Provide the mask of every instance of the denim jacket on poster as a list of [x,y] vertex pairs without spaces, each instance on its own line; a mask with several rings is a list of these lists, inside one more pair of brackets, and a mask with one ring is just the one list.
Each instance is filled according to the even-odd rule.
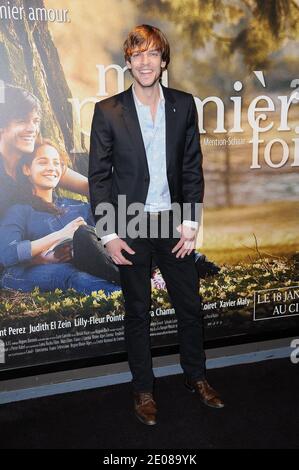
[[12,266],[21,263],[26,263],[32,259],[31,248],[31,241],[37,240],[63,228],[70,222],[81,216],[90,225],[94,225],[93,217],[88,203],[84,203],[80,201],[64,198],[57,198],[55,201],[56,206],[65,210],[62,214],[57,215],[46,212],[37,211],[27,204],[16,204],[10,207],[6,212],[0,223],[0,264],[6,267]]

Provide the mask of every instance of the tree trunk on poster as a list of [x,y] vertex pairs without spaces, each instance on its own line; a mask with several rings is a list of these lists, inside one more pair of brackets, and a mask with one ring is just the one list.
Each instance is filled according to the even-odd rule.
[[[72,95],[65,78],[63,69],[46,21],[30,21],[26,14],[22,20],[2,19],[0,23],[0,79],[5,82],[20,86],[30,91],[40,99],[43,113],[42,128],[42,134],[64,148],[70,156],[73,168],[86,174],[87,168],[87,157],[86,153],[75,156],[69,152],[74,148],[73,115],[71,105],[68,101]],[[26,13],[29,7],[36,8],[45,8],[43,0],[15,0],[13,5],[19,8],[23,7]],[[84,142],[80,142],[80,147],[84,147]]]

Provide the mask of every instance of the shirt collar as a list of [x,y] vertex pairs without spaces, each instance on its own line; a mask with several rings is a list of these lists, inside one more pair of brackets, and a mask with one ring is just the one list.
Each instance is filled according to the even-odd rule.
[[[133,84],[132,89],[134,100],[136,105],[140,107],[144,106],[148,106],[149,105],[144,105],[138,98],[135,91],[135,84]],[[165,99],[162,87],[160,83],[159,84],[159,89],[160,93],[159,104],[165,102]]]

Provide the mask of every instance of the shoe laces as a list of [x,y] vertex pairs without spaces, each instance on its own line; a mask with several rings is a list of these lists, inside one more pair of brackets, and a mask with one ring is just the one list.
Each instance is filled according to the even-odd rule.
[[145,392],[140,394],[140,403],[144,405],[151,402],[154,402],[153,397],[154,396],[150,393],[147,393]]

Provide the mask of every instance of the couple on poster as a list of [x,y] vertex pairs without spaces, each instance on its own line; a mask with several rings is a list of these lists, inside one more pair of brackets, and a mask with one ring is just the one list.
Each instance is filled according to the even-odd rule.
[[3,99],[1,104],[0,125],[0,262],[2,266],[1,281],[1,288],[30,292],[37,286],[42,291],[64,290],[71,288],[86,294],[103,289],[108,294],[119,289],[117,268],[113,266],[101,245],[97,247],[96,256],[97,272],[93,274],[81,270],[76,261],[80,264],[81,254],[85,247],[81,242],[82,236],[93,222],[89,204],[67,198],[58,197],[55,192],[57,186],[87,196],[89,191],[87,178],[68,168],[68,157],[54,144],[49,140],[40,138],[41,112],[41,105],[35,96],[22,88],[5,85],[2,93]]

